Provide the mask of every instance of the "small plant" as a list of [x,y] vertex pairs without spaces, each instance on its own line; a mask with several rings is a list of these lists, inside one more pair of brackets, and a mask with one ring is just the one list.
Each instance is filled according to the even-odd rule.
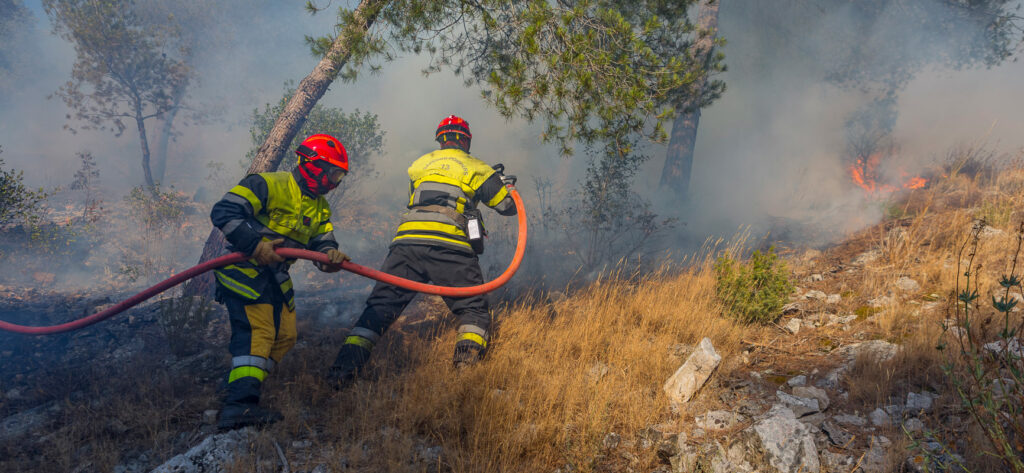
[[748,263],[743,263],[726,254],[719,257],[714,266],[717,281],[716,294],[720,301],[725,305],[727,314],[744,323],[757,323],[766,324],[774,322],[781,316],[781,309],[794,289],[789,277],[785,263],[775,252],[774,247],[770,247],[766,252],[754,251]]
[[158,321],[167,339],[169,349],[175,356],[180,357],[188,356],[199,352],[203,347],[204,334],[212,318],[214,312],[213,307],[208,299],[198,296],[180,296],[166,299],[160,302],[159,306]]
[[184,217],[186,202],[184,195],[175,191],[164,192],[157,185],[151,189],[141,186],[137,186],[130,191],[129,195],[124,198],[129,207],[132,217],[142,224],[146,230],[159,232],[171,225],[180,224]]
[[100,174],[94,158],[90,152],[80,152],[75,155],[81,162],[81,168],[75,172],[74,179],[69,187],[72,190],[80,190],[84,192],[84,197],[83,201],[85,205],[82,217],[86,222],[93,223],[99,220],[102,213],[102,201],[96,197],[97,186]]
[[[957,331],[944,324],[942,335],[952,337],[953,343],[943,370],[961,400],[961,407],[980,428],[988,442],[983,454],[1000,460],[1009,472],[1024,473],[1024,348],[1019,337],[1024,333],[1024,319],[1014,313],[1017,301],[1011,297],[1010,289],[1022,290],[1022,278],[1016,272],[1024,239],[1024,221],[1017,230],[1017,244],[1010,261],[1008,274],[1003,274],[999,279],[1000,294],[992,297],[991,306],[999,316],[991,318],[1003,322],[992,327],[982,315],[978,281],[980,270],[975,262],[981,233],[985,226],[985,221],[980,221],[973,227],[970,237],[960,248],[959,261],[966,261],[966,266],[958,265],[955,295]],[[945,342],[940,342],[937,348],[942,351],[949,348]]]

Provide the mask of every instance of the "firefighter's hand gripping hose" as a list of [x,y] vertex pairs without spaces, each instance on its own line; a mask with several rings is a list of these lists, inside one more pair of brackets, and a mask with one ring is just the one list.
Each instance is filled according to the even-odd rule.
[[[512,260],[508,268],[498,277],[481,285],[466,287],[449,287],[426,284],[402,278],[378,271],[347,261],[341,264],[342,269],[379,281],[423,293],[453,297],[466,297],[490,292],[507,283],[518,269],[524,256],[527,236],[527,222],[524,205],[520,195],[514,187],[508,186],[517,210],[518,228],[517,246]],[[207,261],[175,275],[113,306],[95,314],[62,324],[49,326],[26,326],[0,321],[0,330],[31,335],[45,335],[73,331],[107,319],[128,309],[189,279],[216,268],[246,260],[250,256],[237,252]],[[286,258],[298,258],[330,264],[328,256],[323,253],[300,249],[278,248],[275,252]]]

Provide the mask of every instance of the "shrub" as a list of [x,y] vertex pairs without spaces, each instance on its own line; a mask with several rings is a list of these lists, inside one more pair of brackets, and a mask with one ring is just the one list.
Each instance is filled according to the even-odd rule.
[[214,312],[213,307],[208,299],[196,296],[179,296],[162,300],[159,304],[159,312],[158,321],[167,339],[169,349],[176,357],[183,357],[195,354],[202,350],[204,343],[204,334],[213,318]]
[[180,224],[185,215],[186,199],[184,195],[174,191],[164,192],[157,186],[151,188],[136,186],[130,192],[124,199],[129,207],[131,216],[147,230],[161,232],[170,225]]
[[789,277],[785,263],[775,252],[774,247],[770,247],[766,252],[754,251],[748,263],[743,263],[726,254],[719,257],[714,266],[717,281],[716,294],[725,307],[727,314],[744,323],[771,323],[777,320],[781,314],[781,309],[794,289]]
[[43,202],[48,195],[41,189],[34,191],[26,187],[23,181],[23,171],[8,170],[4,168],[4,161],[0,158],[0,228],[11,224],[28,223],[33,223],[39,220],[44,211]]

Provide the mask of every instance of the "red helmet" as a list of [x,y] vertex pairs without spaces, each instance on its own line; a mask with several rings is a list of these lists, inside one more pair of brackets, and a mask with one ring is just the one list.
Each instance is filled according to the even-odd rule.
[[438,126],[435,135],[435,140],[442,143],[442,137],[447,134],[457,134],[462,135],[465,139],[470,140],[472,139],[468,122],[460,117],[454,115],[450,115],[443,119]]
[[302,158],[306,158],[311,161],[324,160],[328,163],[339,167],[348,172],[348,159],[346,150],[340,141],[332,136],[325,134],[316,134],[308,137],[297,147],[296,154],[300,156],[299,161],[301,165]]
[[322,195],[335,188],[339,184],[341,179],[348,171],[348,159],[346,150],[339,140],[329,135],[323,134],[316,134],[307,138],[297,147],[296,152],[298,156],[298,169],[310,191]]

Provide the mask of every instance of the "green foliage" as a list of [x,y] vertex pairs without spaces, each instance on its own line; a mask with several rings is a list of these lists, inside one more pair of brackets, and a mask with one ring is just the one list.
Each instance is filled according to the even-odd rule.
[[717,281],[716,290],[717,297],[724,304],[729,315],[744,323],[758,323],[765,324],[775,322],[781,315],[781,309],[794,289],[789,277],[785,262],[781,260],[771,246],[766,252],[754,251],[748,264],[740,262],[728,255],[723,255],[718,258],[714,267]]
[[[286,148],[293,151],[308,136],[320,133],[329,134],[339,139],[344,146],[348,155],[350,171],[341,185],[329,194],[328,198],[332,205],[339,203],[347,192],[357,183],[371,181],[379,176],[373,159],[382,152],[385,132],[381,128],[376,114],[356,110],[348,114],[341,109],[317,104],[311,110],[298,133]],[[292,83],[286,83],[286,93],[278,103],[265,105],[262,111],[257,109],[253,111],[250,132],[252,148],[246,154],[246,168],[254,158],[259,148],[266,140],[276,120],[296,91]],[[297,161],[284,158],[278,166],[278,170],[290,170],[294,168]]]
[[[986,225],[982,222],[975,225],[968,239],[961,248],[958,257],[958,271],[956,281],[956,328],[944,324],[943,336],[936,348],[945,351],[951,338],[956,349],[946,351],[949,357],[943,368],[948,380],[954,387],[961,402],[960,406],[980,428],[988,442],[981,454],[1001,460],[1006,470],[1019,473],[1024,472],[1024,345],[1020,342],[1024,332],[1024,319],[1013,313],[1018,301],[1011,297],[1011,290],[1023,291],[1022,281],[1017,271],[1021,250],[1024,245],[1024,222],[1018,227],[1016,248],[1009,262],[1009,272],[998,279],[999,290],[991,299],[991,306],[998,315],[993,317],[984,313],[978,288],[979,268],[975,262],[980,240],[979,235]],[[1002,319],[995,332],[988,328],[988,320]]]
[[129,214],[140,226],[148,232],[164,233],[170,228],[179,226],[184,219],[187,200],[182,193],[175,191],[162,191],[158,186],[148,190],[142,186],[133,187],[124,200],[129,208]]
[[[663,123],[677,114],[673,106],[683,98],[696,98],[694,105],[705,106],[719,96],[725,84],[714,80],[700,88],[698,78],[724,70],[721,54],[697,55],[691,47],[698,34],[686,13],[696,0],[627,2],[610,0],[524,1],[498,0],[438,2],[427,0],[394,0],[379,2],[379,22],[387,26],[371,35],[356,27],[358,20],[349,9],[340,9],[338,31],[347,32],[351,54],[342,78],[352,80],[361,66],[370,59],[392,59],[394,51],[430,54],[431,62],[424,72],[429,73],[448,68],[465,78],[465,84],[483,87],[482,97],[505,116],[545,121],[544,141],[558,141],[564,154],[571,154],[573,141],[597,142],[637,133],[659,141],[666,139]],[[335,37],[306,38],[315,54],[325,55]]]
[[4,166],[4,161],[0,158],[0,228],[14,224],[31,224],[39,221],[45,211],[43,204],[48,195],[41,188],[34,191],[29,189],[23,182],[23,171],[8,170]]

